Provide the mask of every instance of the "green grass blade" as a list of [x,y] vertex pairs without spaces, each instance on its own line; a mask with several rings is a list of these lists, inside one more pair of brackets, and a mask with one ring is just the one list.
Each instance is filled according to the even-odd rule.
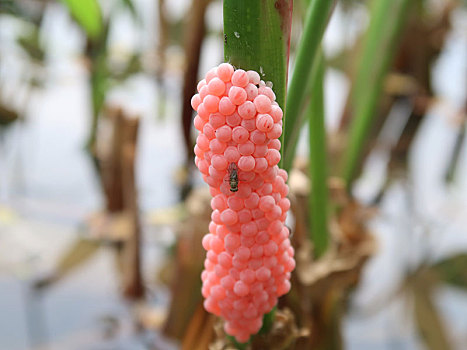
[[327,249],[329,241],[328,226],[328,190],[327,186],[326,141],[325,116],[324,103],[324,79],[325,65],[323,55],[321,51],[317,58],[316,65],[316,78],[312,87],[312,98],[306,114],[308,118],[309,126],[309,144],[310,156],[309,165],[312,188],[310,198],[311,237],[314,247],[315,256],[320,258]]
[[103,25],[101,9],[97,0],[61,0],[68,8],[70,13],[73,17],[78,23],[85,31],[90,38],[96,39],[100,34],[103,28]]
[[289,152],[288,149],[294,149],[297,142],[300,130],[302,124],[299,119],[300,114],[306,94],[306,88],[310,77],[313,64],[317,51],[336,1],[330,0],[312,0],[308,7],[304,29],[297,51],[295,65],[288,92],[287,101],[285,112],[284,125],[282,139],[282,158],[281,165],[284,169],[289,170],[293,160],[294,152]]
[[292,0],[273,1],[255,0],[224,0],[224,50],[225,60],[238,68],[246,70],[254,70],[260,73],[262,80],[273,82],[273,89],[276,95],[276,99],[280,106],[284,109],[286,91],[288,56],[290,32],[292,5]]
[[368,133],[382,93],[384,80],[397,47],[398,38],[405,23],[411,0],[381,0],[374,3],[371,13],[371,18],[362,53],[352,94],[353,118],[350,128],[349,143],[344,155],[344,162],[343,175],[349,189],[352,184],[365,142]]

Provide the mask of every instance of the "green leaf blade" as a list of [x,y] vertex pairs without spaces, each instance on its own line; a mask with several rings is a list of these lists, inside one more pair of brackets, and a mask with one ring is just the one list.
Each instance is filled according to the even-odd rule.
[[344,156],[343,176],[349,189],[351,187],[366,139],[370,129],[383,89],[384,79],[390,67],[397,45],[399,36],[406,21],[407,13],[410,7],[411,0],[382,0],[374,3],[371,13],[371,18],[361,57],[351,98],[353,118],[350,128],[350,133],[347,147]]
[[61,0],[69,9],[70,13],[77,22],[83,29],[90,38],[94,39],[98,38],[101,33],[103,29],[103,23],[101,9],[97,0]]
[[311,237],[314,247],[315,256],[319,258],[326,252],[329,244],[328,221],[328,199],[327,176],[327,164],[326,160],[327,156],[324,99],[324,81],[325,65],[323,55],[321,51],[317,57],[315,78],[313,82],[312,91],[312,98],[306,114],[308,118],[309,126],[309,142],[310,156],[309,163],[312,188],[310,196]]
[[[336,1],[330,0],[312,0],[308,8],[305,23],[304,31],[297,50],[295,65],[289,87],[285,112],[284,125],[282,137],[282,156],[281,167],[289,171],[293,162],[295,146],[298,140],[302,123],[299,119],[307,89],[307,85],[310,78],[314,60]],[[294,151],[289,152],[289,149]]]

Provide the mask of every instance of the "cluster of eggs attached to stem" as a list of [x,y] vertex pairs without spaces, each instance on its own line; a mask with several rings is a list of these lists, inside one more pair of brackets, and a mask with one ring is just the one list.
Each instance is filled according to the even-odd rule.
[[204,237],[202,243],[207,252],[202,279],[203,283],[202,290],[206,310],[223,318],[225,331],[241,342],[246,341],[261,328],[263,315],[271,311],[277,302],[277,298],[290,290],[290,275],[295,266],[294,250],[290,243],[288,229],[284,224],[290,204],[288,199],[287,172],[278,167],[281,145],[279,138],[282,132],[282,111],[277,103],[272,88],[262,80],[257,72],[238,69],[227,63],[222,64],[210,70],[197,86],[198,93],[192,97],[191,103],[197,114],[194,119],[195,128],[200,131],[195,144],[195,162],[212,194],[211,206],[213,210],[208,234]]

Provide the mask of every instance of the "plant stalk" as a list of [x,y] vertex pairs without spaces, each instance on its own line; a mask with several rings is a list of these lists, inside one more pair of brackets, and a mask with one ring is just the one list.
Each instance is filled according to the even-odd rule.
[[348,190],[350,190],[363,149],[383,90],[384,81],[394,55],[399,36],[405,23],[411,0],[382,0],[374,3],[371,13],[371,18],[361,57],[352,95],[353,113],[353,119],[351,123],[348,144],[344,154],[343,176],[346,182]]
[[288,149],[294,149],[299,136],[301,125],[299,118],[301,109],[305,98],[307,85],[310,78],[313,64],[316,55],[326,27],[336,2],[335,0],[312,0],[308,7],[303,34],[298,46],[294,69],[290,83],[285,111],[284,124],[282,138],[282,154],[281,167],[288,171],[291,167],[294,156],[294,152],[289,152]]
[[323,55],[321,51],[318,55],[316,63],[316,78],[313,83],[312,90],[312,98],[306,114],[309,122],[309,168],[311,180],[310,208],[311,228],[311,237],[314,247],[315,258],[318,258],[326,252],[329,243],[328,222],[328,199],[327,176],[327,165],[326,161],[327,157],[324,100],[324,89],[323,85],[324,81],[325,65]]

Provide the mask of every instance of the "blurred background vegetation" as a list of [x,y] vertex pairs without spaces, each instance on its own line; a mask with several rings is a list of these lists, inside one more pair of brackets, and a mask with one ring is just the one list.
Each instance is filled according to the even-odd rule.
[[[200,290],[204,253],[200,243],[210,221],[209,193],[193,166],[194,133],[190,100],[200,76],[223,60],[223,3],[217,0],[0,0],[0,349],[202,349],[231,347],[219,329],[219,321],[202,310]],[[360,349],[464,349],[467,345],[467,148],[465,140],[467,110],[467,3],[459,0],[294,0],[282,164],[289,172],[291,211],[289,219],[298,260],[291,293],[280,300],[270,333],[254,337],[252,348],[288,349],[333,348]]]

